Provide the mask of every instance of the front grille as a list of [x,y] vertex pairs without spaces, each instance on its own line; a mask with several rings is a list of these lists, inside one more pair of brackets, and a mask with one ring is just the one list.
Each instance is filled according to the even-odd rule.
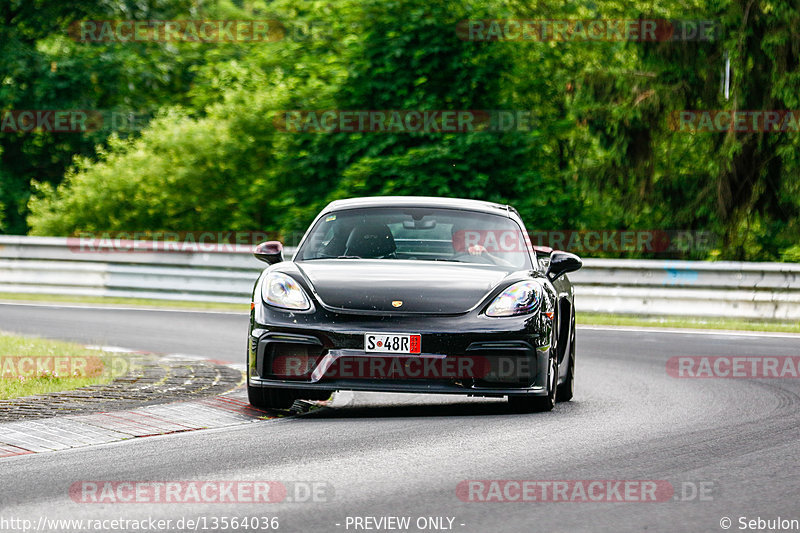
[[284,379],[308,380],[322,355],[322,347],[301,344],[285,343],[270,343],[265,352],[265,371],[268,377]]
[[314,337],[269,334],[258,339],[256,348],[257,374],[263,378],[272,379],[308,381],[312,372],[320,358],[324,355],[325,350],[320,341]]
[[488,371],[474,382],[476,386],[485,387],[527,387],[533,384],[537,371],[535,349],[525,341],[498,341],[496,342],[484,342],[471,344],[467,350],[467,355],[478,357],[487,365]]

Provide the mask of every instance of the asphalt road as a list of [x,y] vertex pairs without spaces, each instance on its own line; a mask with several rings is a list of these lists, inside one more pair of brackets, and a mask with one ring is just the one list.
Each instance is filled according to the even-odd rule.
[[[720,519],[732,518],[732,530],[742,531],[739,519],[800,519],[800,442],[800,379],[676,379],[665,372],[668,357],[685,355],[800,356],[800,337],[678,333],[578,328],[576,399],[545,414],[510,414],[499,400],[358,393],[337,395],[333,406],[298,418],[259,422],[237,427],[134,440],[111,445],[16,457],[0,461],[0,529],[14,531],[9,519],[69,518],[80,519],[173,519],[206,517],[205,531],[212,531],[213,517],[278,517],[280,531],[413,531],[510,532],[642,531],[689,532],[722,531]],[[36,307],[0,304],[0,330],[155,351],[192,353],[223,360],[242,360],[247,315]],[[83,504],[70,500],[69,487],[81,480],[107,481],[238,480],[321,483],[327,487],[326,501],[270,504]],[[466,502],[457,497],[456,488],[463,480],[659,480],[671,483],[679,496],[664,502],[595,503],[577,502]],[[409,529],[355,529],[355,517],[411,516]],[[419,517],[449,517],[442,527],[417,528]]]

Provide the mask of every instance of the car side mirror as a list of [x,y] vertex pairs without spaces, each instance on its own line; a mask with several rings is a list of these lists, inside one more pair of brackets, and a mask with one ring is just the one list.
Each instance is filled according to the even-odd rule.
[[533,249],[537,259],[542,269],[546,271],[549,267],[550,263],[550,257],[554,249],[546,246],[540,246],[534,245]]
[[266,241],[257,245],[254,251],[254,256],[260,260],[270,264],[275,264],[283,261],[283,246],[281,242],[277,241]]
[[550,263],[547,271],[547,275],[550,280],[554,281],[559,277],[566,273],[579,270],[582,266],[582,260],[576,255],[571,253],[560,251],[554,251],[550,256]]

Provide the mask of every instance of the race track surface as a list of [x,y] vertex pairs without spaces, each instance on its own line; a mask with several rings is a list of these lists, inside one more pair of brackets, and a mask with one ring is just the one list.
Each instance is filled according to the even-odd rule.
[[[800,379],[677,379],[666,372],[667,359],[677,356],[800,356],[799,335],[745,335],[579,328],[575,399],[546,414],[511,414],[503,400],[441,396],[337,393],[331,406],[294,418],[260,421],[234,427],[177,434],[0,460],[0,530],[15,530],[7,520],[74,519],[168,519],[173,521],[206,518],[197,530],[213,531],[214,517],[278,517],[278,531],[303,532],[374,531],[539,532],[621,531],[720,532],[723,516],[733,520],[731,530],[742,531],[739,519],[800,519],[800,442]],[[0,330],[148,351],[194,354],[217,360],[243,362],[248,315],[0,304]],[[314,502],[284,501],[280,503],[78,503],[69,495],[76,482],[107,481],[278,481],[289,487],[288,499],[303,499],[304,486],[324,487]],[[464,480],[652,480],[669,484],[677,493],[666,501],[617,503],[574,501],[472,502],[456,489]],[[379,528],[365,517],[411,517],[408,529]],[[445,517],[441,525],[419,518]]]

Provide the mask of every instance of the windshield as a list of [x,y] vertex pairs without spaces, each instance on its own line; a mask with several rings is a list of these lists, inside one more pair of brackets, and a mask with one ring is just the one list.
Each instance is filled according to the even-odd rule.
[[490,265],[511,269],[532,269],[530,256],[522,230],[513,220],[503,216],[463,210],[428,208],[364,208],[333,212],[319,219],[294,258],[299,261],[336,258],[343,259],[366,258],[370,259],[443,261]]

